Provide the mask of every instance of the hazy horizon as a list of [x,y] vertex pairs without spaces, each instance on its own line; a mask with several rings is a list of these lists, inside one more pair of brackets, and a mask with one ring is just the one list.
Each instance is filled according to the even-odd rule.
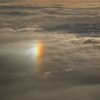
[[66,0],[68,1],[64,0],[33,0],[35,1],[31,0],[0,0],[0,3],[29,3],[33,4],[31,3],[36,4],[41,4],[42,2],[42,4],[46,3],[47,4],[54,4],[57,3],[55,4],[68,3],[89,3],[96,2],[100,2],[100,0]]

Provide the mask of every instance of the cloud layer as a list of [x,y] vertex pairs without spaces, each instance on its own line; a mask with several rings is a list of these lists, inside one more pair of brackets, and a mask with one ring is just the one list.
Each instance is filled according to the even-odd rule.
[[[64,5],[66,4],[59,5],[55,4],[49,5],[28,5],[21,4],[23,5],[13,4],[15,5],[7,4],[9,5],[3,4],[0,5],[0,24],[1,22],[0,29],[0,65],[1,63],[0,72],[0,93],[2,100],[27,100],[27,99],[31,100],[35,99],[36,100],[53,100],[57,99],[60,100],[63,98],[64,100],[68,99],[69,100],[76,100],[81,99],[90,100],[94,99],[99,100],[100,98],[99,94],[100,80],[100,40],[100,28],[99,30],[100,25],[99,4],[91,4],[72,4]],[[34,49],[38,40],[42,42],[43,46],[43,53],[41,57],[37,62],[34,53]],[[36,65],[39,60],[41,63],[39,66],[41,70],[39,74],[37,74],[37,65]]]

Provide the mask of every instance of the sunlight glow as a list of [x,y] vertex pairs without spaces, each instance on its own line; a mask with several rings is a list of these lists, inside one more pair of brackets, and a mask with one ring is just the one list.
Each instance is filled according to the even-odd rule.
[[35,55],[37,59],[42,56],[42,43],[39,41],[38,41],[35,46],[34,52],[34,56]]

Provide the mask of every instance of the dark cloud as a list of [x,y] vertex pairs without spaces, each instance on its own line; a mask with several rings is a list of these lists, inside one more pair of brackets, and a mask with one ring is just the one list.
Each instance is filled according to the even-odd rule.
[[93,48],[99,50],[100,50],[100,45],[94,45]]
[[1,12],[0,14],[7,15],[19,16],[23,16],[34,15],[41,15],[37,13],[33,13],[23,12],[14,11],[12,12]]
[[99,44],[99,41],[91,39],[87,40],[83,43],[85,44],[89,44],[87,43],[92,44]]
[[[93,32],[98,33],[100,32],[99,23],[95,24],[91,24],[85,23],[86,24],[82,23],[84,24],[78,24],[72,25],[68,24],[60,25],[52,26],[54,25],[50,26],[52,25],[44,26],[43,27],[44,29],[48,31],[53,31],[62,30],[66,30],[67,32],[74,33],[89,33]],[[67,20],[66,19],[66,21],[67,21]]]

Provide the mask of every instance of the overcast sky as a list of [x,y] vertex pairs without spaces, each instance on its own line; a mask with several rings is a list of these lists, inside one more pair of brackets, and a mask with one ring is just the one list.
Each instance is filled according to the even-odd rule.
[[[0,7],[0,100],[63,100],[79,100],[100,100],[100,3],[83,3],[81,4],[46,4],[42,5],[36,4],[1,4]],[[38,40],[40,44],[41,42],[43,47],[42,50],[42,56],[38,58],[37,56],[38,45],[39,47]],[[14,0],[0,0],[0,1],[5,2],[10,1],[8,2],[13,2]],[[23,0],[16,0],[18,2]],[[22,1],[25,3],[25,0]],[[53,0],[56,1],[58,0]]]
[[87,2],[95,2],[100,1],[100,0],[0,0],[0,3],[74,3]]

